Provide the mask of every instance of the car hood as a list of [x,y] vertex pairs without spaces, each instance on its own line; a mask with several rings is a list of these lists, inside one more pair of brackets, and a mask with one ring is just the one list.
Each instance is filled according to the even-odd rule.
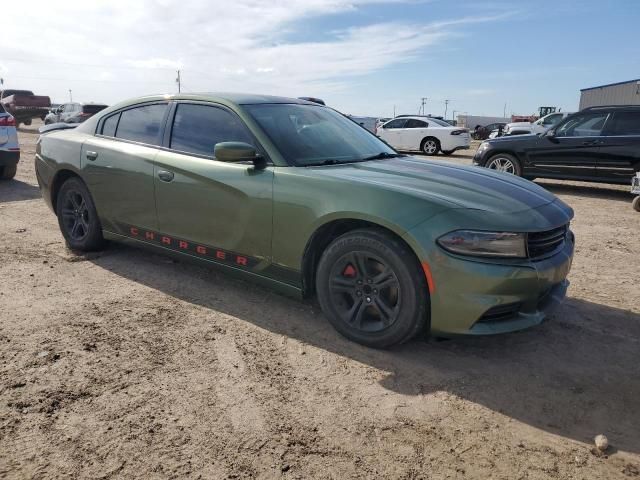
[[553,202],[558,199],[546,190],[530,181],[508,174],[477,167],[469,167],[422,160],[414,157],[403,157],[394,159],[320,167],[308,167],[318,174],[361,184],[367,184],[426,199],[450,208],[463,208],[479,210],[498,214],[518,212],[536,208]]

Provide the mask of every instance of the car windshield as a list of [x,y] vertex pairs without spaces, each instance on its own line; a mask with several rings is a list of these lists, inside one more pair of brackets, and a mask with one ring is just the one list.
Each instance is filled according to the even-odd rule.
[[356,123],[330,108],[317,105],[293,104],[255,104],[244,107],[269,137],[289,164],[299,166],[323,165],[364,161],[370,159],[382,159],[399,155],[393,149]]

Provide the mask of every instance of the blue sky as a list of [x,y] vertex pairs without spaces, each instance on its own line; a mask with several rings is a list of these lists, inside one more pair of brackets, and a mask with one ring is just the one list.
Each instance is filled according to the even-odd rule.
[[576,110],[581,88],[640,77],[639,39],[640,1],[584,1],[358,0],[236,0],[229,2],[198,0],[93,0],[69,0],[58,2],[35,0],[30,3],[33,14],[3,25],[3,40],[0,44],[0,73],[7,87],[31,88],[58,101],[67,101],[70,88],[76,100],[113,103],[132,96],[175,91],[175,70],[181,69],[185,91],[237,91],[296,96],[319,96],[343,112],[358,115],[389,116],[394,113],[416,113],[422,97],[427,97],[427,113],[444,114],[444,99],[449,99],[449,111],[501,116],[506,102],[507,113],[531,114],[541,105]]

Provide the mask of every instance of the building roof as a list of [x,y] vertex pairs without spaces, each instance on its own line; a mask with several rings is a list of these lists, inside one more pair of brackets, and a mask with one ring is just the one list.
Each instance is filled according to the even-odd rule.
[[613,86],[625,84],[630,83],[636,83],[640,82],[640,78],[638,79],[619,82],[609,84],[581,89],[581,91],[585,91],[590,90],[603,88]]

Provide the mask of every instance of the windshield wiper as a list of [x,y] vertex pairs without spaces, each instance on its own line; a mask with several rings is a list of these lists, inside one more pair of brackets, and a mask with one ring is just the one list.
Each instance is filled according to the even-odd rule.
[[383,159],[401,157],[406,156],[403,154],[395,153],[381,152],[380,153],[361,159],[361,161],[365,161]]

